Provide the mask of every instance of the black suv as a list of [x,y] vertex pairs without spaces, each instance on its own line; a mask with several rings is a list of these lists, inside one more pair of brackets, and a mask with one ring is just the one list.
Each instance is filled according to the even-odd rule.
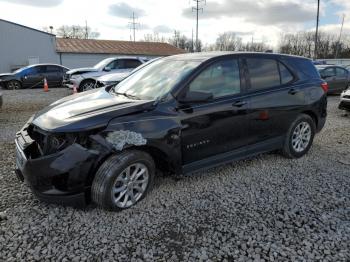
[[181,174],[226,163],[268,151],[279,150],[288,158],[298,158],[307,153],[311,146],[315,133],[321,130],[325,123],[327,103],[327,86],[310,60],[302,57],[259,53],[198,53],[173,56],[160,59],[134,72],[118,85],[90,91],[61,99],[34,115],[16,136],[17,160],[17,176],[28,183],[39,198],[51,202],[74,205],[83,205],[91,199],[101,207],[112,210],[120,210],[132,206],[139,201],[151,190],[157,170]]

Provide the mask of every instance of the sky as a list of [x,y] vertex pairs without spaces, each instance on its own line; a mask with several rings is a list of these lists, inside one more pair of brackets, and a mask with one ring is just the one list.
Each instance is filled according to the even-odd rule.
[[[85,25],[85,20],[90,27],[100,33],[99,39],[130,40],[131,32],[129,24],[133,11],[137,18],[138,28],[136,32],[136,40],[142,40],[146,34],[158,33],[158,35],[167,38],[172,36],[175,29],[190,38],[195,27],[195,15],[192,11],[192,7],[196,3],[192,0],[48,0],[0,0],[0,18],[38,29],[51,26],[57,28],[62,25]],[[317,0],[206,0],[200,4],[204,10],[199,13],[200,18],[199,25],[199,37],[205,45],[214,43],[219,34],[227,31],[234,32],[245,41],[263,42],[273,47],[277,46],[280,35],[284,33],[292,33],[303,30],[314,30],[316,21]],[[339,35],[342,14],[345,13],[344,34],[350,34],[350,0],[321,0],[320,21],[320,29]]]

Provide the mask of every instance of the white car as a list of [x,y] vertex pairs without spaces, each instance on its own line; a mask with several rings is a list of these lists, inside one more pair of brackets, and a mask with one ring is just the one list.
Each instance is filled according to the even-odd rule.
[[350,86],[349,88],[341,93],[340,100],[339,109],[350,111]]
[[89,90],[95,88],[96,78],[106,74],[114,73],[129,73],[137,67],[149,60],[147,58],[135,57],[111,57],[103,60],[91,68],[79,68],[70,70],[65,74],[63,84],[67,87],[72,89],[75,86],[79,92]]

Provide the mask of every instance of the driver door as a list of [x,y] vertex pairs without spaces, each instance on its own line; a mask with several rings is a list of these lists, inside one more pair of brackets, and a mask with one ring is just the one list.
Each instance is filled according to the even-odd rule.
[[204,161],[211,162],[216,157],[220,157],[220,155],[243,147],[246,143],[248,123],[247,116],[248,101],[242,97],[243,89],[241,82],[242,75],[240,71],[239,59],[227,58],[211,64],[202,70],[188,86],[187,92],[199,92],[210,93],[214,96],[211,101],[200,103],[187,103],[180,106],[180,111],[182,118],[181,124],[182,128],[181,136],[182,140],[182,158],[184,166],[199,161]]

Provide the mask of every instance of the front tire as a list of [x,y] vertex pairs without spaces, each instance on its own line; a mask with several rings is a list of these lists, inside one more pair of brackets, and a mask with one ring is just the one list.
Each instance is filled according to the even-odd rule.
[[282,153],[285,157],[292,158],[299,158],[305,155],[309,150],[312,144],[315,134],[316,126],[314,120],[310,116],[305,114],[301,114],[291,125],[287,133],[283,148]]
[[107,210],[118,211],[131,207],[144,198],[147,193],[152,189],[154,181],[155,171],[155,165],[151,156],[145,152],[134,150],[129,150],[112,156],[105,161],[98,170],[92,184],[91,194],[93,202],[94,202],[99,206]]
[[85,80],[80,84],[79,91],[82,92],[92,90],[96,88],[96,82],[90,79],[86,80]]
[[11,81],[7,82],[6,87],[8,90],[14,90],[21,89],[22,87],[21,82],[20,82],[16,80],[9,80]]

